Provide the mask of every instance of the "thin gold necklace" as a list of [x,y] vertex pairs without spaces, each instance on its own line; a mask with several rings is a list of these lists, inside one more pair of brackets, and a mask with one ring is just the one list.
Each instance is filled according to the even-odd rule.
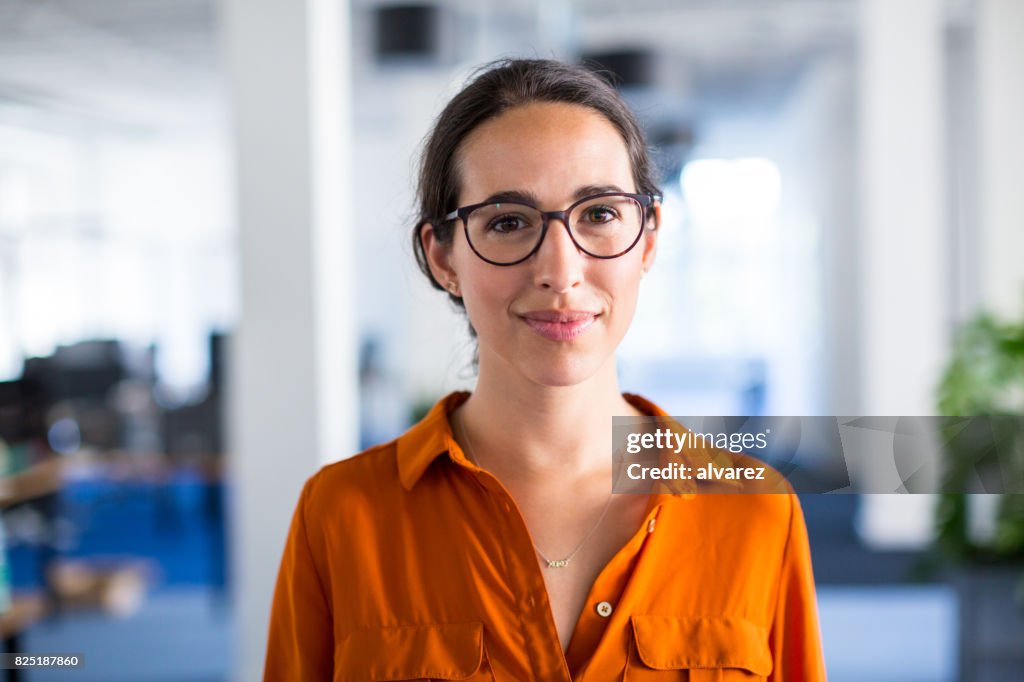
[[[578,553],[594,533],[600,525],[608,511],[612,498],[611,492],[601,514],[596,523],[579,544],[567,557],[563,559],[553,560],[546,557],[534,543],[532,543],[537,554],[545,561],[548,568],[559,568],[567,566],[572,558]],[[473,447],[463,421],[460,417],[459,426],[467,445],[466,452],[472,462],[483,469],[482,464],[478,458],[473,453]]]

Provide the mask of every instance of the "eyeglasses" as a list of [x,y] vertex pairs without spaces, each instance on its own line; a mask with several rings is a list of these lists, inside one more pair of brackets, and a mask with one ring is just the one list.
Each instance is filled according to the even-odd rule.
[[505,202],[490,201],[461,207],[444,216],[444,223],[461,218],[468,243],[477,256],[489,263],[500,266],[514,265],[527,259],[539,249],[547,232],[549,221],[554,218],[563,222],[576,248],[594,258],[611,259],[624,255],[637,244],[649,217],[649,209],[663,197],[655,194],[601,193],[582,198],[563,211],[542,211],[536,207],[519,201]]

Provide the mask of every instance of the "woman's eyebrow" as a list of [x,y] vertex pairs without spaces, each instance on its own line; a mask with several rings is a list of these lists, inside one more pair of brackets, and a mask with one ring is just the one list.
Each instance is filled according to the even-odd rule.
[[587,185],[578,188],[574,193],[574,199],[579,199],[596,194],[611,193],[623,193],[626,191],[615,185]]
[[490,195],[482,203],[516,202],[536,206],[539,202],[537,196],[533,193],[528,191],[512,190],[503,190]]

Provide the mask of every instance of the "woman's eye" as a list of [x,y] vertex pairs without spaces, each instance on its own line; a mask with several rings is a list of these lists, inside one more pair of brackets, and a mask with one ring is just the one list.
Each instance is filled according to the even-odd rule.
[[606,223],[618,219],[618,214],[613,208],[604,206],[589,207],[584,214],[585,221],[592,223]]
[[488,230],[503,233],[512,232],[523,228],[527,226],[526,221],[521,217],[513,215],[506,215],[492,220],[488,225]]

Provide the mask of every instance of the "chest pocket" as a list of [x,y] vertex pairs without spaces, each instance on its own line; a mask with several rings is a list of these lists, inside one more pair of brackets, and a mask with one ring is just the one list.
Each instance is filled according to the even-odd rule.
[[687,618],[647,615],[632,615],[633,641],[624,678],[630,682],[659,682],[680,681],[703,682],[753,682],[766,679],[774,667],[765,628],[747,619],[735,617],[695,617]]
[[365,629],[351,632],[335,648],[334,682],[352,682],[414,680],[469,680],[473,682],[485,682],[494,680],[483,646],[483,625],[478,622],[469,622]]

